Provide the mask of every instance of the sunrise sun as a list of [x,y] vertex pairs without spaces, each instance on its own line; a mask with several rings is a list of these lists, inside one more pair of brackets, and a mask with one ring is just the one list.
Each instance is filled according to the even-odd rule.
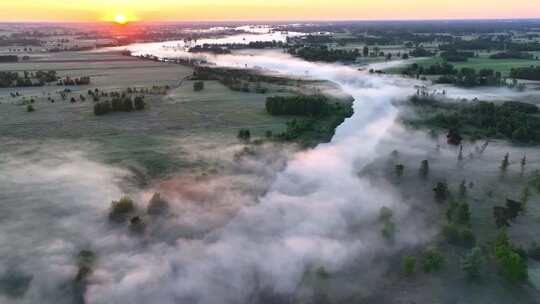
[[124,15],[120,14],[115,16],[114,21],[116,24],[123,25],[127,24],[128,22],[127,18]]

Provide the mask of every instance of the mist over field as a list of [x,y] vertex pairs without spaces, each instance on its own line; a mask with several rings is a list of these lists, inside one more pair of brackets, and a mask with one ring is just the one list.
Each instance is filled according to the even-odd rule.
[[[428,79],[387,74],[383,70],[410,65],[410,59],[385,60],[364,65],[308,61],[279,50],[240,50],[229,54],[191,53],[185,51],[186,39],[168,42],[137,43],[111,49],[129,51],[131,56],[147,56],[144,69],[134,76],[139,81],[168,88],[154,100],[148,91],[149,109],[98,117],[76,102],[70,110],[55,111],[58,102],[47,109],[38,101],[32,127],[21,129],[12,103],[2,117],[11,123],[0,123],[5,147],[0,153],[0,303],[103,304],[115,303],[204,304],[275,303],[394,303],[431,303],[436,299],[443,303],[514,303],[534,303],[540,287],[540,264],[530,260],[529,283],[511,290],[500,280],[498,270],[486,270],[485,281],[473,282],[463,276],[461,265],[447,263],[445,277],[425,270],[425,249],[443,245],[440,223],[452,215],[433,200],[435,184],[445,182],[452,194],[467,190],[474,224],[467,226],[487,235],[490,241],[479,245],[485,253],[495,237],[491,209],[507,199],[521,199],[522,187],[540,164],[540,155],[536,146],[515,145],[503,140],[460,139],[459,145],[449,144],[446,129],[407,125],[407,120],[422,119],[424,114],[409,107],[409,98],[423,93],[441,104],[471,104],[477,100],[498,102],[540,99],[540,91],[490,86],[469,88],[431,83]],[[234,91],[217,80],[205,80],[204,92],[196,92],[192,69],[170,63],[177,58],[204,59],[204,67],[233,68],[305,82],[321,95],[338,98],[352,96],[354,113],[338,126],[330,141],[307,148],[294,141],[279,141],[276,133],[292,126],[288,118],[269,118],[264,105],[266,94]],[[518,248],[529,248],[539,225],[540,206],[530,203],[527,211],[530,221],[514,221],[509,236],[515,237]],[[111,203],[125,196],[132,198],[136,208],[130,220],[118,224],[111,216]],[[403,256],[419,256],[417,274],[402,275]],[[299,33],[268,32],[266,27],[261,32],[265,41],[287,41]],[[157,197],[168,203],[166,212],[152,214],[150,205]],[[253,141],[234,138],[252,120]],[[445,247],[450,261],[461,261],[463,249]],[[236,44],[243,35],[198,41]],[[112,86],[115,75],[94,73],[100,84]],[[384,211],[390,212],[393,237],[385,236]],[[89,267],[81,261],[81,252],[96,254]],[[153,84],[158,65],[167,66],[167,73]],[[420,177],[421,161],[429,161],[429,176]],[[291,97],[291,92],[277,90],[267,94]],[[93,57],[112,51],[108,48],[88,54]],[[251,33],[245,44],[262,38]],[[134,231],[133,225],[143,222],[143,231]],[[510,158],[502,173],[501,159]],[[313,83],[327,81],[326,86],[318,87]],[[428,108],[430,115],[442,110]],[[128,69],[122,66],[110,70]]]

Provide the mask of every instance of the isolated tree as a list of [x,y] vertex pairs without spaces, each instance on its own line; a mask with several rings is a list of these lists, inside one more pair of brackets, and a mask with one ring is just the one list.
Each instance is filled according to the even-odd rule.
[[464,179],[463,179],[459,186],[459,191],[458,191],[460,199],[461,198],[465,198],[467,194],[466,180]]
[[368,46],[364,46],[363,49],[363,55],[364,57],[368,57],[369,55],[369,48]]
[[416,258],[413,256],[405,256],[402,261],[402,269],[405,275],[408,276],[412,275],[415,271],[416,265]]
[[464,202],[464,203],[459,204],[459,206],[457,209],[457,217],[456,219],[459,224],[465,225],[469,225],[471,216],[470,209],[468,204]]
[[510,243],[505,231],[502,231],[497,238],[495,244],[495,258],[503,276],[510,281],[514,282],[519,281],[525,281],[528,277],[528,273],[527,264],[523,258],[519,253]]
[[429,164],[428,160],[422,160],[421,165],[419,171],[420,176],[423,178],[427,178],[427,177],[429,173]]
[[509,165],[509,153],[506,153],[502,161],[500,167],[502,175],[503,174],[505,174]]
[[524,155],[520,162],[520,166],[521,170],[520,171],[520,176],[522,177],[524,175],[526,162],[526,156]]
[[474,247],[468,252],[461,262],[461,267],[467,274],[471,278],[477,277],[481,274],[481,269],[484,263],[484,258],[482,254],[482,251],[480,247]]
[[404,166],[403,164],[399,164],[395,166],[395,173],[398,178],[403,176],[405,167]]
[[238,139],[245,142],[249,142],[251,136],[250,131],[249,129],[240,129],[237,136]]
[[27,112],[34,112],[35,110],[33,106],[31,105],[27,105]]
[[199,92],[197,91],[202,91],[204,88],[204,82],[202,81],[197,81],[193,83],[193,87],[194,91]]
[[435,248],[432,248],[427,250],[424,254],[423,259],[423,268],[426,273],[433,272],[439,270],[443,265],[445,260],[439,250]]
[[134,106],[135,110],[141,111],[142,110],[145,108],[145,103],[142,97],[138,96],[134,98]]
[[523,213],[526,212],[529,199],[530,195],[529,185],[527,184],[526,183],[522,190],[520,200],[522,204],[522,211]]
[[446,200],[449,196],[449,193],[447,185],[445,182],[438,182],[434,188],[433,189],[434,193],[435,191],[435,198],[438,202],[442,202]]

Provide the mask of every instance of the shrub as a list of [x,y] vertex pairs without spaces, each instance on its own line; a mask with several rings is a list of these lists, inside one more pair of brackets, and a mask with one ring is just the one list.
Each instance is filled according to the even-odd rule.
[[416,265],[416,258],[412,256],[405,256],[402,261],[402,267],[404,274],[408,276],[412,275],[415,271]]
[[202,91],[204,88],[204,82],[202,81],[197,81],[193,83],[193,87],[194,91],[199,92],[197,91]]
[[150,200],[148,204],[147,211],[148,214],[157,215],[167,213],[169,209],[169,205],[167,201],[161,198],[161,197],[159,193],[155,193]]
[[135,211],[135,206],[133,202],[129,197],[125,196],[118,201],[113,201],[111,204],[111,210],[109,214],[109,218],[110,220],[119,222],[125,220],[129,214]]
[[424,271],[428,273],[431,272],[436,271],[440,269],[444,263],[445,259],[442,255],[437,249],[433,248],[428,250],[424,253],[423,262],[423,267]]
[[477,247],[472,248],[462,260],[462,269],[466,272],[469,277],[476,277],[480,275],[481,268],[484,262],[484,258],[482,254],[481,248]]

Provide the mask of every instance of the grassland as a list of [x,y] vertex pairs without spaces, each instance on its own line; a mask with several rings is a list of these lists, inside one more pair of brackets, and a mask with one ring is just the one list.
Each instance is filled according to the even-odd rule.
[[[205,81],[205,90],[198,92],[193,91],[193,81],[180,81],[192,73],[192,69],[184,66],[131,59],[115,54],[105,54],[81,53],[77,62],[70,58],[73,54],[66,55],[56,54],[34,63],[0,65],[0,70],[17,70],[56,69],[60,75],[86,75],[92,77],[92,84],[88,86],[73,87],[66,100],[61,99],[59,93],[63,88],[55,85],[30,88],[0,89],[0,135],[6,151],[25,145],[56,142],[60,144],[67,143],[74,147],[86,147],[94,157],[107,163],[136,168],[152,176],[158,176],[183,169],[204,168],[209,166],[208,161],[195,156],[194,147],[203,147],[208,150],[219,150],[239,143],[235,136],[240,128],[250,129],[253,138],[263,137],[268,130],[275,134],[286,130],[286,123],[295,117],[278,117],[267,114],[265,108],[266,94],[261,94],[233,91],[216,81]],[[128,87],[152,87],[153,85],[172,86],[166,95],[147,95],[146,100],[146,110],[128,113],[113,113],[98,117],[93,114],[93,101],[86,94],[89,89],[98,88],[103,91],[124,90]],[[30,99],[34,99],[35,112],[26,112],[26,105]],[[87,97],[85,101],[69,102],[71,96],[78,97],[81,93]],[[9,94],[17,90],[22,96],[13,99]],[[55,99],[54,103],[48,102],[49,97]],[[290,93],[273,93],[284,95]]]

